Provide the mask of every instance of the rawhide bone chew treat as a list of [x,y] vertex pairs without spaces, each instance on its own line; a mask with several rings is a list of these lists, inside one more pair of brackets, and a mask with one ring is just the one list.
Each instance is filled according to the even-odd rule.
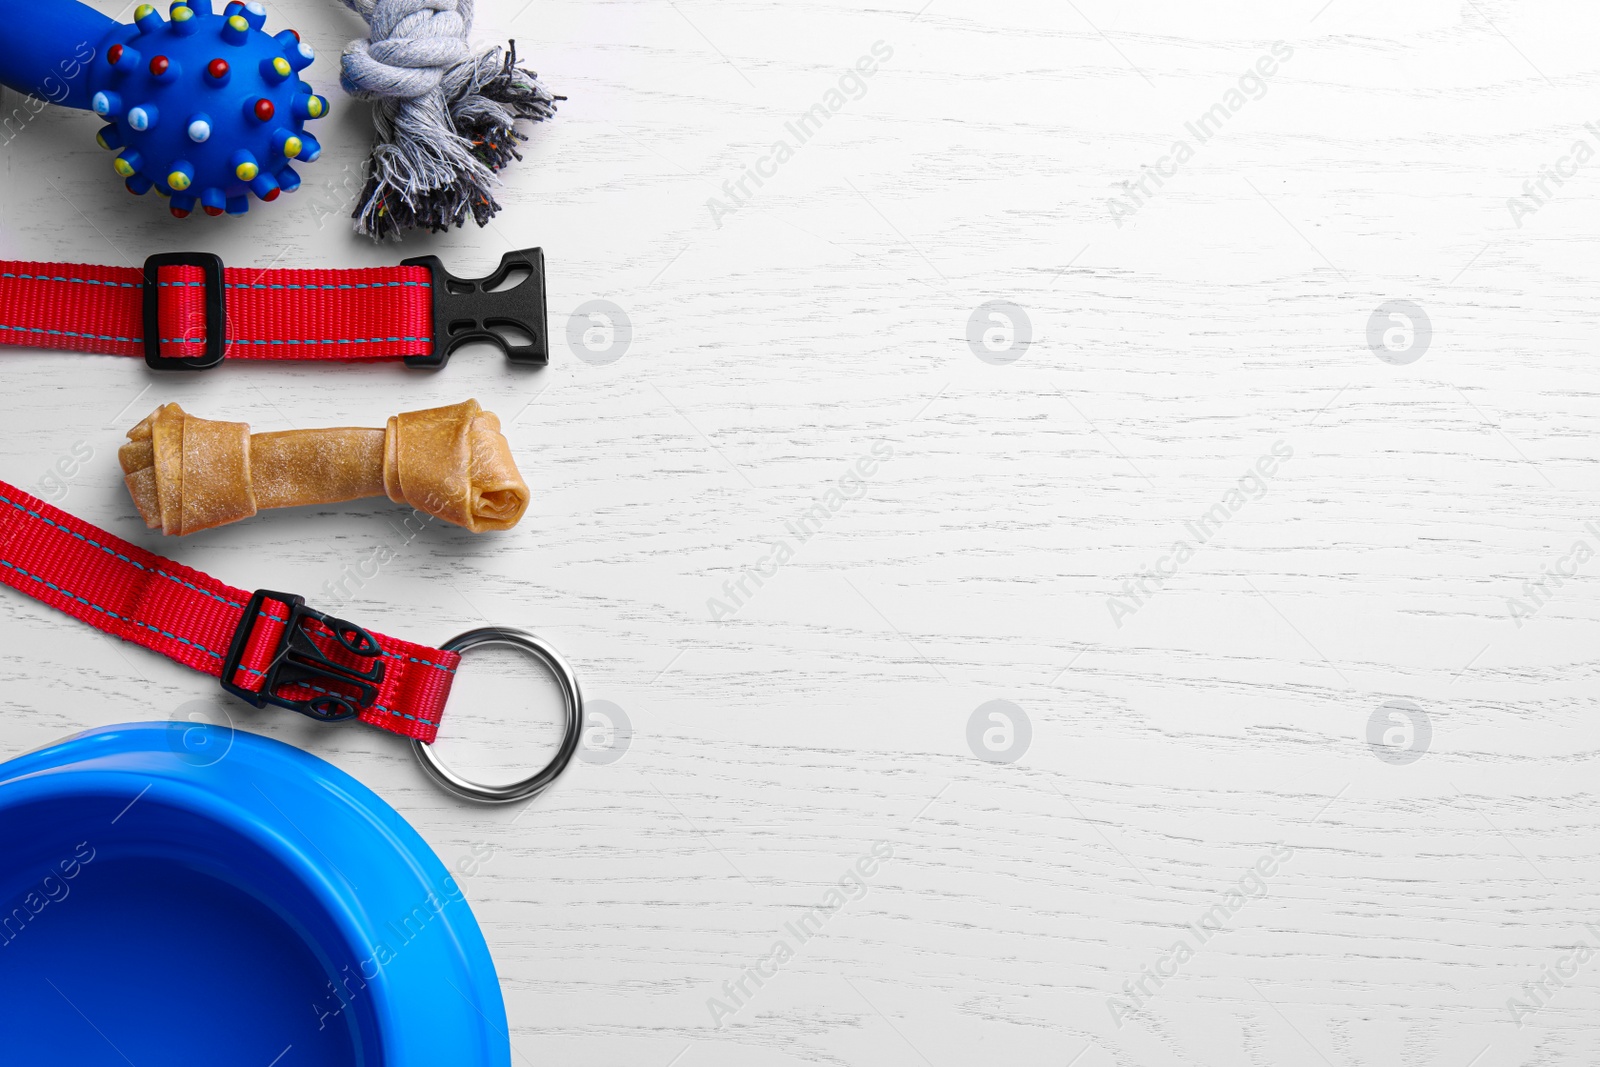
[[391,416],[385,429],[349,428],[313,429],[251,434],[247,423],[205,420],[185,413],[177,403],[163,405],[133,428],[118,455],[131,496],[147,525],[169,535],[185,535],[251,517],[262,509],[329,503],[383,496],[475,532],[507,530],[521,520],[531,494],[516,467],[497,417],[472,400],[454,405]]

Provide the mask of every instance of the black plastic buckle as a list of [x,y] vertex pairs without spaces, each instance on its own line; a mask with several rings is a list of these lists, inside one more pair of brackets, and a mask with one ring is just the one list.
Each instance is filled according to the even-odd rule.
[[[374,703],[384,672],[380,646],[370,633],[353,624],[306,607],[302,596],[262,589],[255,591],[233,636],[222,668],[221,683],[223,689],[258,708],[271,704],[293,710],[325,723],[351,719]],[[253,691],[233,683],[246,647],[267,599],[284,604],[289,616],[259,691]],[[341,648],[355,656],[374,661],[366,671],[330,660],[303,626],[306,619],[321,623]],[[319,692],[315,697],[297,699],[280,696],[279,689],[297,685],[307,686]],[[323,688],[329,682],[355,689],[355,696]]]
[[[461,279],[449,273],[435,255],[405,259],[401,265],[426,267],[432,274],[433,345],[429,354],[405,357],[407,367],[432,368],[444,367],[453,351],[468,342],[485,342],[497,345],[513,364],[544,366],[548,361],[546,292],[543,252],[539,247],[506,253],[495,271],[484,279]],[[517,285],[498,292],[491,291],[513,273],[525,270],[530,274]],[[495,329],[525,332],[531,341],[518,345]]]
[[[148,367],[164,370],[201,370],[216,366],[223,361],[226,348],[226,313],[223,262],[216,254],[190,252],[154,254],[145,261],[143,269],[142,318],[144,355]],[[205,354],[197,357],[163,357],[160,353],[160,287],[158,283],[158,269],[173,266],[192,266],[204,270]]]

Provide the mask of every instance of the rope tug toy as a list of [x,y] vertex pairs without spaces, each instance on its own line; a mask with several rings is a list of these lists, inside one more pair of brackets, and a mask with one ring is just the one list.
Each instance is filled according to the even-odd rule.
[[[209,0],[177,0],[165,21],[149,3],[135,9],[133,25],[123,25],[75,0],[0,0],[0,17],[28,36],[0,44],[0,84],[42,100],[93,111],[109,123],[97,135],[100,146],[118,153],[112,167],[136,196],[153,190],[169,199],[173,216],[245,214],[253,196],[266,203],[302,184],[290,162],[314,163],[323,150],[304,123],[327,115],[330,104],[297,75],[314,61],[313,51],[292,29],[270,36],[262,30],[267,12],[258,0],[234,0],[216,15]],[[352,95],[372,101],[377,135],[360,201],[353,214],[357,231],[379,240],[398,237],[409,228],[441,231],[473,219],[481,226],[501,209],[491,194],[497,172],[519,155],[517,119],[540,121],[553,116],[558,99],[517,63],[515,46],[475,48],[469,43],[473,0],[342,0],[369,23],[370,37],[352,42],[342,59],[341,84]]]
[[368,179],[354,217],[357,231],[377,239],[397,237],[406,229],[423,228],[436,232],[463,225],[469,214],[481,227],[501,209],[491,192],[498,171],[521,156],[515,145],[527,138],[514,127],[517,119],[541,121],[554,116],[557,97],[540,84],[536,73],[518,66],[515,46],[474,48],[469,41],[474,9],[473,0],[342,0],[370,24],[371,38],[353,41],[342,56],[341,83],[349,94],[372,101],[378,139],[369,161]]

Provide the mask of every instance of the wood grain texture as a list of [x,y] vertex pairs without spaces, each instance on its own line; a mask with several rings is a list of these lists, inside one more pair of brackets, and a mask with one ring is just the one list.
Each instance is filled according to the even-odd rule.
[[[488,620],[531,626],[571,656],[590,696],[626,710],[632,746],[613,764],[581,763],[523,813],[461,806],[430,788],[395,739],[232,707],[234,722],[324,754],[393,801],[452,865],[490,854],[463,883],[496,955],[520,1063],[740,1064],[1511,1065],[1594,1061],[1595,961],[1519,1025],[1506,1006],[1600,927],[1594,574],[1583,564],[1520,626],[1507,605],[1600,521],[1600,380],[1595,369],[1599,162],[1576,167],[1520,220],[1506,203],[1595,134],[1599,11],[1567,0],[976,3],[660,2],[479,2],[479,35],[510,38],[567,101],[512,170],[493,226],[405,244],[474,274],[512,248],[540,244],[549,258],[553,364],[528,374],[477,352],[426,378],[394,368],[252,367],[152,378],[138,361],[7,351],[0,472],[31,486],[80,441],[94,451],[63,503],[117,533],[237,583],[316,592],[386,542],[403,550],[346,608],[383,631],[436,640]],[[119,484],[114,451],[127,427],[161,401],[265,430],[372,420],[473,395],[500,414],[536,498],[521,528],[492,538],[434,525],[407,542],[378,502],[274,514],[171,544],[144,530]],[[83,114],[45,113],[1,151],[0,256],[133,263],[158,249],[212,249],[236,266],[391,263],[339,222],[368,136],[363,108],[333,91],[333,61],[355,25],[335,4],[279,0],[271,20],[297,26],[324,58],[311,70],[336,107],[304,190],[242,220],[175,222],[120,190]],[[13,754],[86,726],[224,708],[202,680],[13,596],[0,598],[2,743]],[[528,713],[513,665],[488,659],[501,680],[455,702],[448,752],[464,766],[536,762],[554,741],[549,698]],[[722,1026],[708,1008],[880,840],[894,856]],[[1119,1028],[1108,1008],[1277,843],[1292,857]],[[1135,613],[1115,619],[1107,601],[1161,559],[1279,443],[1293,454]],[[735,211],[708,209],[879,41],[893,56]],[[623,359],[593,366],[566,344],[570,315],[595,298],[621,305],[635,328]],[[1433,323],[1423,358],[1397,367],[1368,349],[1368,318],[1390,299],[1414,300]],[[968,749],[968,718],[994,698],[1024,710],[1033,740],[1017,763],[989,764]],[[996,299],[1025,309],[1033,339],[1015,363],[982,362],[966,340],[973,310]],[[1432,725],[1428,751],[1404,766],[1374,756],[1368,720],[1391,699],[1412,700]],[[1293,55],[1179,167],[1160,162],[1278,41]],[[880,442],[893,454],[801,545],[787,529]],[[795,552],[727,619],[707,606],[787,537]],[[1159,163],[1173,172],[1129,218],[1108,205]]]

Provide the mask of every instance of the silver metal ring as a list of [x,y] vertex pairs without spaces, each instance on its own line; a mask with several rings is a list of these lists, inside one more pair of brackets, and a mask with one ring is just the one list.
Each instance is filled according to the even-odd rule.
[[425,771],[441,786],[461,797],[478,802],[499,804],[516,802],[536,796],[552,783],[568,765],[579,744],[583,725],[583,700],[576,676],[564,659],[553,649],[529,632],[509,627],[488,627],[462,633],[440,646],[443,650],[461,653],[482,645],[507,645],[528,652],[551,672],[560,687],[564,706],[565,732],[560,747],[548,765],[532,776],[506,785],[483,785],[466,779],[446,766],[429,745],[413,738],[413,747]]

